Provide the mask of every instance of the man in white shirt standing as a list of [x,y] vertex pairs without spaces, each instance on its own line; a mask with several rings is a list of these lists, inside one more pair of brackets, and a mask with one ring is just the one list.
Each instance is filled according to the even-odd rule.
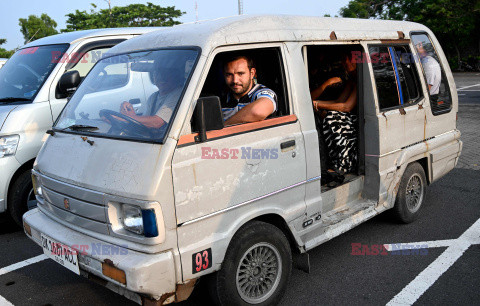
[[428,53],[423,46],[423,43],[419,42],[421,43],[416,44],[416,48],[419,55],[425,73],[430,95],[433,96],[438,96],[439,92],[441,80],[441,69],[439,64],[432,56],[428,55]]

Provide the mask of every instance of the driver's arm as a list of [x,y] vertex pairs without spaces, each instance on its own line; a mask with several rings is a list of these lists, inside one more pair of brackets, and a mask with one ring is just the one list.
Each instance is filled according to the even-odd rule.
[[134,119],[138,121],[144,125],[150,128],[158,128],[162,127],[165,123],[165,121],[159,117],[157,116],[139,116],[135,115],[135,117],[131,117]]
[[130,117],[135,120],[150,128],[158,128],[162,127],[165,123],[165,121],[161,118],[160,117],[155,115],[151,116],[138,116],[135,112],[132,105],[128,102],[123,102],[120,108],[120,112],[125,115]]
[[229,119],[225,121],[225,126],[242,123],[250,122],[254,122],[263,120],[275,111],[274,103],[268,98],[260,98],[255,101],[251,103],[244,107]]

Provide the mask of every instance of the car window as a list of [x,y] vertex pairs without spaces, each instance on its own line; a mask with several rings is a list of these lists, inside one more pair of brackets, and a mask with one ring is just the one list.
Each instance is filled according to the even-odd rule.
[[416,102],[422,96],[419,87],[418,74],[415,68],[415,60],[407,46],[369,45],[370,60],[372,64],[377,92],[379,106],[380,110],[384,110],[399,107],[404,107]]
[[22,49],[16,52],[5,64],[0,71],[0,100],[4,100],[8,99],[14,103],[18,100],[33,100],[45,81],[56,66],[60,61],[65,52],[69,47],[68,43],[63,45],[49,45]]
[[196,49],[163,49],[154,51],[135,52],[104,58],[97,63],[82,83],[60,115],[55,125],[55,129],[72,133],[85,133],[99,135],[105,137],[158,142],[163,142],[169,127],[173,121],[175,113],[193,69],[198,53]]
[[108,47],[104,48],[94,49],[82,54],[75,55],[81,58],[78,61],[75,66],[66,71],[70,71],[75,70],[79,72],[81,78],[84,78],[93,67],[102,57],[110,48],[111,47]]
[[431,40],[426,33],[420,33],[418,34],[411,34],[411,38],[414,45],[423,70],[423,74],[430,97],[431,110],[434,116],[447,113],[451,110],[452,100],[448,82],[443,68],[439,59],[439,57]]
[[[260,48],[256,49],[248,49],[240,51],[224,52],[217,54],[213,61],[201,92],[201,97],[212,96],[218,96],[220,99],[225,123],[226,122],[247,105],[254,102],[261,97],[265,97],[273,101],[274,107],[274,112],[270,114],[264,119],[269,119],[290,114],[288,102],[288,97],[282,58],[280,48]],[[249,59],[255,70],[255,74],[250,86],[245,82],[241,98],[235,98],[234,89],[229,82],[226,69],[226,63],[234,59],[243,57],[244,56]],[[252,90],[245,90],[248,86]]]
[[369,51],[373,69],[380,111],[388,108],[397,107],[400,103],[395,73],[389,52],[386,46],[369,46]]

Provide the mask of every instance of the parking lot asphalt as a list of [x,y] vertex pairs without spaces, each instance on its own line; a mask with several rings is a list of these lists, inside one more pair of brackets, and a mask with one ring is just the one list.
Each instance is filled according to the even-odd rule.
[[480,105],[480,72],[469,72],[467,73],[454,73],[454,77],[456,85],[458,92],[459,101],[460,105]]
[[[393,222],[388,211],[336,238],[310,251],[311,274],[294,269],[281,305],[341,305],[349,303],[382,305],[407,300],[421,289],[421,295],[414,303],[428,305],[451,304],[480,305],[480,230],[467,237],[463,234],[480,219],[480,132],[480,74],[463,73],[454,75],[460,101],[458,127],[462,133],[463,153],[456,168],[427,189],[427,198],[420,217],[416,222],[404,225]],[[79,305],[89,304],[102,305],[113,304],[136,305],[130,301],[103,287],[76,275],[49,259],[11,270],[13,265],[42,254],[42,249],[29,240],[21,230],[15,228],[6,215],[1,215],[0,221],[0,304],[29,305],[58,305],[62,304]],[[361,255],[352,255],[352,246],[356,243],[375,245],[406,243],[421,246],[430,246],[415,254]],[[202,305],[211,303],[204,286],[201,282],[188,301],[180,303],[184,305]],[[443,247],[432,247],[440,242],[444,243]],[[422,289],[427,282],[432,285]]]

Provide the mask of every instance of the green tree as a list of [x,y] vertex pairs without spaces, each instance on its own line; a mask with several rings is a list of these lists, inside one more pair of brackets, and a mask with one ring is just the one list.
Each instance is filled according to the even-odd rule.
[[[3,48],[0,47],[0,58],[9,58],[13,55],[14,51],[15,50],[7,50]],[[0,39],[0,46],[6,43],[8,41],[5,39]]]
[[462,56],[469,54],[480,54],[480,0],[458,0],[454,1],[446,0],[352,0],[344,7],[339,10],[342,17],[406,20],[420,23],[425,25],[433,31],[441,43],[450,59],[456,58],[458,62]]
[[26,43],[30,41],[49,36],[53,35],[58,34],[58,31],[56,30],[57,24],[54,20],[47,15],[48,14],[43,13],[40,17],[33,15],[28,16],[28,19],[22,18],[19,19],[20,30],[24,37]]
[[131,27],[166,26],[172,26],[181,22],[174,20],[184,14],[181,10],[176,10],[174,6],[164,7],[147,2],[147,4],[132,4],[122,7],[115,7],[107,9],[103,9],[96,11],[97,6],[93,2],[90,12],[77,10],[73,13],[67,14],[66,29],[62,29],[61,32],[66,32],[89,29],[102,28]]

